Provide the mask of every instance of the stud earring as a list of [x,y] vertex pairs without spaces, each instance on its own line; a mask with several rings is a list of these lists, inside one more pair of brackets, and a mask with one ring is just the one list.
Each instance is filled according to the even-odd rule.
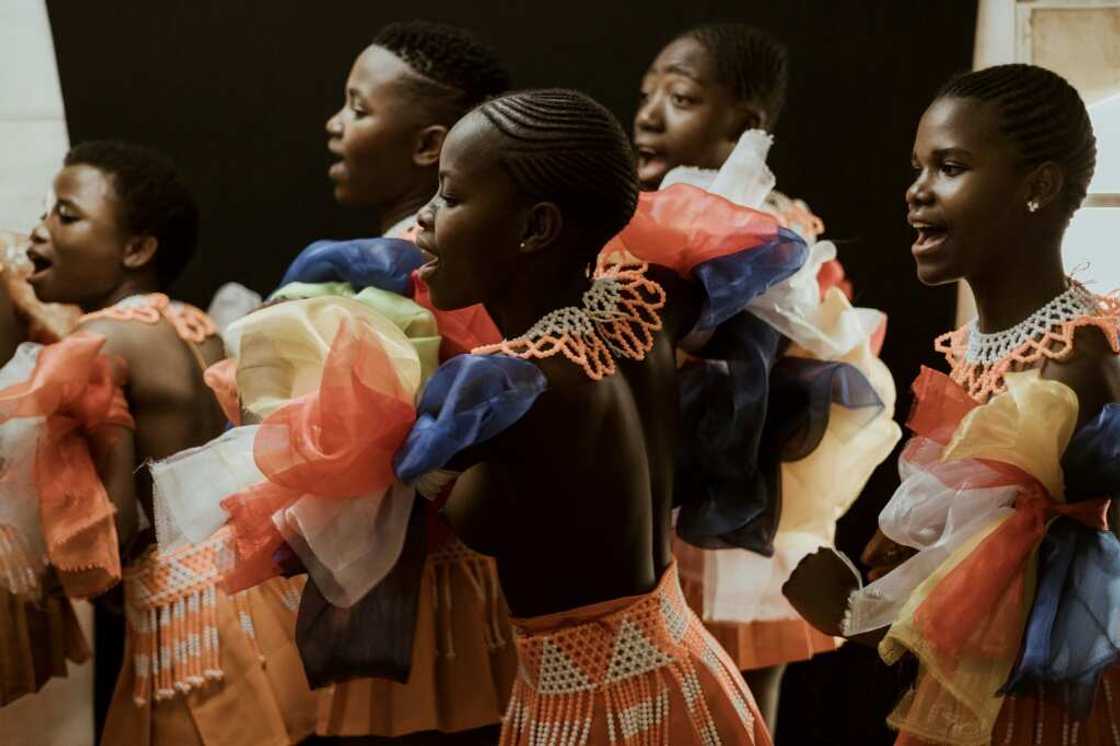
[[1027,201],[1027,208],[1029,212],[1034,213],[1038,210],[1040,206],[1038,201],[1034,199]]

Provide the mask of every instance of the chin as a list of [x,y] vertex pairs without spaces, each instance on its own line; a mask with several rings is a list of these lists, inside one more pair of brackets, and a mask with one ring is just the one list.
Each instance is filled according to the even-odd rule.
[[934,265],[924,265],[919,263],[916,270],[917,276],[920,282],[927,286],[937,286],[955,282],[961,278],[959,274],[948,270],[947,268]]

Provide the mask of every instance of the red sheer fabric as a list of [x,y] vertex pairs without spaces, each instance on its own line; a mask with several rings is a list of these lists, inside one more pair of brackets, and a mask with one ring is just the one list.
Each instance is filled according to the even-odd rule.
[[87,437],[103,424],[134,428],[121,388],[128,376],[123,361],[100,354],[105,338],[82,331],[43,349],[30,379],[0,391],[0,418],[46,416],[46,435],[37,448],[35,473],[40,492],[40,517],[49,559],[55,567],[67,595],[84,599],[105,591],[120,579],[121,569],[113,507],[92,461]]
[[284,541],[270,516],[308,494],[326,498],[352,497],[386,489],[393,482],[392,457],[406,436],[416,416],[413,406],[373,328],[347,320],[342,323],[327,357],[319,390],[298,398],[274,412],[262,424],[254,444],[254,460],[269,480],[221,501],[230,515],[237,549],[237,565],[224,581],[228,593],[250,587],[282,572],[272,556]]
[[459,354],[468,353],[477,347],[498,343],[503,337],[483,306],[477,305],[451,311],[440,310],[433,305],[428,287],[416,272],[412,276],[414,288],[414,301],[432,313],[436,320],[441,339],[440,356],[442,361]]
[[233,358],[226,358],[208,367],[204,373],[204,381],[213,392],[229,422],[236,426],[241,425],[241,414],[240,401],[236,379],[237,367],[237,361]]
[[642,193],[633,220],[602,250],[605,257],[623,250],[642,260],[670,268],[682,275],[687,275],[696,265],[715,258],[764,244],[778,236],[779,221],[772,215],[743,207],[697,187],[686,184],[675,184],[663,190]]

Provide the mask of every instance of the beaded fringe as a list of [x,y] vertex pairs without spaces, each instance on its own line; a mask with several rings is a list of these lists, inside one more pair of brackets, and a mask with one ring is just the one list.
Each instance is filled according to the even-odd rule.
[[[135,676],[134,701],[139,705],[168,699],[222,678],[217,614],[219,570],[223,555],[230,551],[228,535],[222,533],[202,544],[188,547],[165,555],[151,552],[125,572],[127,601],[126,614],[133,639]],[[251,614],[242,593],[232,598],[240,625],[255,648],[256,644]]]
[[[706,707],[695,668],[689,662],[677,661],[660,669],[575,692],[545,693],[526,687],[515,687],[502,733],[501,746],[526,743],[530,746],[582,746],[589,744],[596,703],[602,703],[610,743],[618,743],[627,746],[673,746],[670,739],[671,692],[675,689],[683,693],[693,730],[704,746],[718,746],[721,742],[714,722]],[[667,682],[667,674],[672,677],[673,683]]]

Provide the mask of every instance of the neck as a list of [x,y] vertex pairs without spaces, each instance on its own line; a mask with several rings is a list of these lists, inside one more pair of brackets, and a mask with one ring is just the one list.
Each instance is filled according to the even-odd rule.
[[1067,280],[1061,261],[1059,250],[1037,253],[1044,258],[1027,271],[1014,273],[1022,280],[1015,281],[1005,272],[996,272],[987,276],[966,278],[975,296],[978,314],[977,326],[982,333],[991,333],[1009,329],[1026,318],[1067,289]]
[[543,267],[535,271],[516,272],[506,292],[501,296],[485,303],[485,307],[505,339],[512,339],[523,334],[545,315],[560,308],[571,306],[581,307],[583,294],[590,286],[590,280],[581,272],[551,272]]
[[95,300],[81,303],[81,307],[84,312],[90,313],[107,308],[129,297],[136,295],[153,293],[158,291],[158,284],[147,279],[135,278],[127,278],[107,295]]
[[384,235],[395,225],[401,221],[417,213],[430,199],[434,190],[429,183],[422,188],[418,188],[411,190],[396,200],[391,204],[384,207],[379,211],[379,234]]

